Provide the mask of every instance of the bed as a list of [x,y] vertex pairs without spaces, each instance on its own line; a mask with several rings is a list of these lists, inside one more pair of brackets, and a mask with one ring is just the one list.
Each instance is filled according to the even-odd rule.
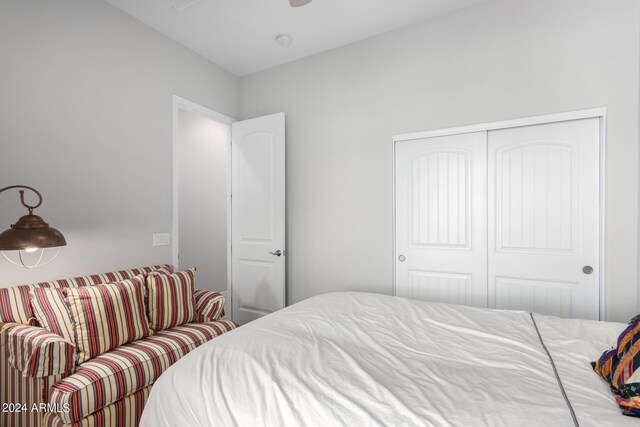
[[314,297],[245,325],[198,348],[172,366],[154,385],[141,421],[141,427],[184,426],[423,426],[640,426],[640,420],[622,415],[605,381],[593,373],[590,363],[614,343],[625,324],[558,318],[518,311],[504,311],[426,302],[367,293],[344,292]]

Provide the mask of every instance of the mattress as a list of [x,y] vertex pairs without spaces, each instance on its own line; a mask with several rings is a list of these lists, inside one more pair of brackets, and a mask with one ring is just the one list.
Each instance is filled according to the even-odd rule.
[[250,323],[205,344],[184,357],[165,372],[154,385],[141,421],[143,427],[180,426],[469,426],[638,426],[638,420],[621,415],[607,384],[592,371],[590,362],[613,345],[624,324],[550,317],[521,311],[494,310],[420,301],[374,294],[346,292],[327,294],[311,298]]

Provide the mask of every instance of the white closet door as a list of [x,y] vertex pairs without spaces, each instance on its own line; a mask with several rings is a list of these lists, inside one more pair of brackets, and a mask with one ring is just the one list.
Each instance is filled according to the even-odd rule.
[[243,324],[285,307],[285,116],[283,112],[273,115],[232,123],[232,296],[233,320]]
[[482,306],[487,306],[486,181],[486,132],[430,138],[396,143],[396,295],[423,300]]
[[595,118],[493,131],[488,132],[489,205],[489,279],[489,302],[491,307],[507,309],[522,309],[555,316],[599,319],[599,119]]

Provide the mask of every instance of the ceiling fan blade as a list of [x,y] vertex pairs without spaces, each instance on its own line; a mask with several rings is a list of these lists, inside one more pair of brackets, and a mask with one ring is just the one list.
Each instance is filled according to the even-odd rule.
[[313,0],[289,0],[291,6],[294,7],[298,7],[306,5],[312,1]]

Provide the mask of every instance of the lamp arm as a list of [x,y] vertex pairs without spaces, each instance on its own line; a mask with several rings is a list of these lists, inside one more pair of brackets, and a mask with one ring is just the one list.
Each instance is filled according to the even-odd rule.
[[43,198],[40,192],[33,188],[28,186],[20,185],[14,185],[6,187],[0,189],[0,193],[4,192],[4,191],[16,188],[27,189],[32,191],[38,196],[39,200],[37,204],[33,206],[26,203],[24,196],[25,191],[20,189],[20,198],[22,205],[28,209],[30,214],[31,214],[33,210],[39,207],[43,203]]

